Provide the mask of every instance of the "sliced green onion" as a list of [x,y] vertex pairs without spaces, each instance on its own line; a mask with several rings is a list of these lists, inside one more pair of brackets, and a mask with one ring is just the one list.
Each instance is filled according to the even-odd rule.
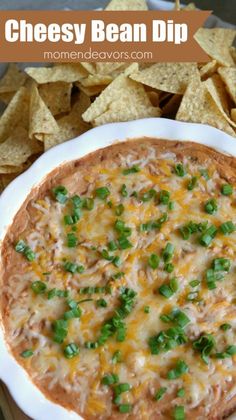
[[177,279],[175,277],[171,279],[170,280],[170,286],[171,290],[175,293],[178,289],[179,287]]
[[173,256],[174,252],[174,245],[170,243],[167,243],[162,253],[163,260],[166,262],[169,262]]
[[174,265],[172,263],[168,263],[164,265],[164,270],[169,273],[172,273],[174,270]]
[[73,274],[77,272],[78,266],[76,263],[73,263],[68,261],[66,262],[65,262],[64,266],[64,270]]
[[46,290],[47,289],[47,285],[43,282],[39,281],[35,281],[31,284],[31,288],[35,294],[44,294],[44,293]]
[[62,290],[54,288],[48,291],[48,300],[49,300],[55,297],[68,297],[69,295],[69,291],[65,290]]
[[25,249],[27,245],[26,244],[23,240],[21,240],[17,242],[15,246],[15,251],[19,253],[24,253]]
[[121,383],[119,384],[114,387],[114,390],[115,396],[121,395],[119,394],[130,391],[131,387],[132,386],[128,383]]
[[126,236],[123,236],[119,237],[117,241],[118,243],[119,249],[125,250],[126,249],[133,247],[133,246],[129,240],[128,240]]
[[204,362],[204,363],[208,364],[209,362],[209,357],[213,350],[215,346],[215,341],[214,337],[210,334],[202,334],[199,339],[195,340],[193,343],[193,348],[201,353],[201,357]]
[[73,204],[74,208],[78,208],[82,207],[83,203],[82,199],[77,195],[76,195],[72,197],[71,196],[71,200]]
[[151,189],[145,193],[141,196],[141,201],[146,202],[150,201],[151,199],[155,197],[157,193],[156,192],[154,189]]
[[114,374],[109,374],[105,375],[102,379],[102,384],[105,385],[109,386],[115,384],[119,382],[119,378],[118,375]]
[[76,318],[80,318],[82,313],[82,311],[78,306],[64,313],[64,319],[67,320],[73,319]]
[[178,175],[180,177],[184,177],[186,173],[183,164],[179,163],[177,165],[176,163],[175,170],[176,175]]
[[119,256],[115,256],[112,261],[113,265],[116,267],[120,267],[120,266],[122,263],[121,258]]
[[128,193],[127,188],[125,184],[123,184],[121,188],[121,194],[123,197],[127,197],[128,195]]
[[174,295],[174,293],[170,286],[165,284],[164,284],[158,288],[159,292],[162,296],[163,296],[168,299]]
[[160,203],[165,204],[165,205],[169,204],[170,198],[170,192],[169,192],[165,190],[161,190],[160,193]]
[[200,169],[199,171],[202,177],[203,177],[207,180],[209,180],[210,179],[207,169]]
[[211,199],[209,200],[205,203],[205,204],[204,208],[206,212],[206,213],[211,214],[211,215],[216,213],[218,209],[218,205],[217,204],[216,199]]
[[226,221],[228,222],[223,223],[220,227],[221,232],[225,235],[227,235],[233,233],[236,229],[236,228],[235,224],[231,221]]
[[121,216],[123,213],[125,209],[123,204],[120,204],[116,206],[115,209],[115,213],[117,216]]
[[132,405],[127,403],[128,404],[120,404],[119,407],[119,412],[123,414],[130,413],[132,410]]
[[188,240],[190,238],[191,234],[191,232],[188,226],[184,226],[180,228],[179,227],[180,234],[181,232],[182,237],[184,240]]
[[98,307],[101,307],[106,308],[108,305],[105,299],[102,298],[98,300],[97,301],[96,303]]
[[32,349],[28,349],[24,351],[19,355],[23,358],[28,358],[32,356],[33,356],[34,353]]
[[64,224],[67,225],[72,225],[74,224],[74,220],[72,216],[70,215],[65,215],[64,218]]
[[113,240],[108,243],[108,248],[110,251],[114,251],[118,249],[118,247],[116,241]]
[[180,377],[185,373],[187,373],[189,369],[186,363],[182,360],[178,360],[175,368],[170,370],[167,374],[167,378],[170,380],[172,380],[176,379]]
[[217,228],[213,225],[211,225],[203,234],[200,238],[200,244],[206,247],[208,247],[209,246],[216,235],[217,231]]
[[195,176],[193,176],[189,182],[187,186],[187,189],[190,191],[194,189],[198,184],[198,178]]
[[94,199],[89,197],[88,197],[84,199],[83,202],[82,207],[85,209],[89,211],[93,210],[94,206]]
[[168,209],[171,211],[174,210],[174,202],[172,201],[170,201],[168,205]]
[[184,406],[176,406],[174,409],[173,416],[174,420],[185,420],[185,415]]
[[126,337],[126,329],[122,327],[123,328],[118,328],[117,332],[116,339],[118,342],[124,342]]
[[165,387],[161,387],[156,393],[154,398],[155,398],[156,401],[158,401],[162,399],[167,390],[167,388]]
[[120,350],[116,350],[118,351],[115,351],[112,357],[112,362],[113,364],[120,363],[122,359],[121,351]]
[[68,333],[68,324],[67,320],[61,319],[54,321],[53,326],[54,335],[53,340],[58,343],[62,343],[66,337]]
[[125,169],[124,169],[122,173],[124,174],[122,175],[127,175],[136,173],[140,172],[140,168],[136,165],[133,165],[132,167]]
[[229,324],[227,323],[225,323],[221,325],[220,328],[221,330],[226,331],[227,331],[233,327]]
[[213,270],[218,272],[219,271],[224,271],[228,272],[230,269],[231,263],[229,259],[223,258],[217,258],[213,260],[212,265]]
[[180,388],[177,392],[177,397],[180,397],[181,398],[185,396],[185,389],[184,388]]
[[189,285],[194,288],[200,285],[200,281],[196,280],[193,280],[189,282]]
[[232,195],[233,191],[233,186],[229,184],[224,184],[221,188],[221,193],[226,196]]
[[56,200],[61,204],[65,204],[68,199],[67,195],[68,193],[67,189],[63,186],[60,185],[52,189],[52,192]]
[[77,246],[78,242],[78,240],[74,233],[68,233],[67,236],[67,245],[69,248],[73,248]]
[[15,246],[15,248],[16,252],[21,253],[25,256],[28,261],[30,261],[30,262],[35,260],[36,256],[32,249],[28,246],[27,245],[23,240],[20,240]]
[[78,346],[74,343],[71,343],[67,345],[64,349],[64,355],[67,359],[71,359],[79,354],[79,350]]
[[101,188],[97,188],[95,191],[96,196],[102,200],[105,200],[110,194],[110,190],[106,187],[99,187]]
[[144,309],[145,314],[146,313],[150,313],[150,306],[145,306]]
[[159,256],[155,254],[151,254],[148,260],[148,265],[153,269],[157,269],[159,265],[160,261],[160,260]]

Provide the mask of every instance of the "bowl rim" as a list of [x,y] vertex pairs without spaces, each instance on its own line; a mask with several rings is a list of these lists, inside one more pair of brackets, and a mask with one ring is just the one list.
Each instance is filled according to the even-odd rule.
[[[23,204],[34,187],[39,186],[54,169],[70,161],[76,160],[100,149],[116,143],[147,137],[169,140],[190,141],[205,145],[225,154],[236,157],[236,140],[227,134],[215,128],[206,125],[180,122],[161,118],[150,118],[121,123],[113,123],[91,129],[84,134],[51,149],[38,158],[28,170],[14,180],[4,191],[0,197],[0,252],[3,239],[17,212]],[[4,332],[0,313],[0,378],[6,385],[17,404],[27,415],[36,420],[51,420],[53,416],[59,420],[82,420],[81,416],[58,405],[49,400],[33,383],[25,370],[16,360],[10,352],[4,337]]]

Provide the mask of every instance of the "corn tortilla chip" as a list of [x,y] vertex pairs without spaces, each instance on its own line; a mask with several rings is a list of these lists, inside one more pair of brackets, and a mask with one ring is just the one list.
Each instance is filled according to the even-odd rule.
[[231,116],[232,120],[236,123],[236,108],[233,108],[231,111]]
[[194,37],[195,39],[201,47],[211,58],[215,60],[220,64],[224,66],[230,66],[235,65],[229,49],[233,42],[236,35],[236,30],[231,29],[217,28],[212,29],[204,28],[200,28],[197,32]]
[[197,123],[208,124],[219,129],[224,131],[232,136],[236,136],[234,131],[217,107],[212,97],[208,91],[204,83],[194,78],[190,83],[184,95],[179,109],[176,118],[177,120],[182,121]]
[[234,102],[236,103],[236,67],[231,67],[229,68],[219,68],[218,71],[219,74],[226,86],[228,92]]
[[120,68],[125,64],[123,63],[116,62],[114,63],[99,62],[97,63],[96,64],[96,73],[100,75],[109,75],[111,74]]
[[159,106],[160,95],[158,91],[150,90],[146,92],[148,93],[147,94],[152,105],[152,106],[157,107]]
[[131,74],[131,78],[136,81],[152,87],[153,88],[167,92],[177,94],[182,94],[184,93],[189,82],[192,77],[199,77],[199,74],[196,63],[157,63],[148,68],[136,73]]
[[236,64],[236,48],[233,46],[232,45],[229,49],[231,55],[235,64]]
[[52,83],[42,84],[38,86],[38,90],[41,97],[50,111],[53,115],[57,115],[65,112],[69,112],[71,108],[71,98],[72,84],[64,82],[56,82]]
[[167,116],[170,118],[175,118],[176,114],[178,110],[182,99],[182,95],[174,94],[163,107],[162,110],[163,116]]
[[45,151],[52,147],[56,145],[76,137],[81,134],[88,130],[91,126],[83,121],[82,117],[82,113],[90,106],[90,100],[88,96],[81,92],[78,99],[73,106],[71,112],[67,115],[57,120],[58,126],[59,126],[59,130],[56,134],[52,135],[45,135],[44,137]]
[[[115,122],[122,122],[145,118],[157,117],[161,116],[161,112],[159,108],[150,106],[148,107],[142,105],[138,106],[132,106],[133,102],[129,104],[127,101],[127,109],[124,108],[124,103],[115,102],[111,109],[104,113],[100,116],[94,120],[93,125],[98,126],[104,124]],[[117,110],[116,108],[117,105]]]
[[37,153],[42,152],[42,147],[36,140],[28,138],[28,132],[24,128],[20,127],[15,130],[7,140],[0,144],[0,167],[4,166],[8,166],[17,167],[25,163],[30,156]]
[[229,103],[229,98],[226,91],[225,90],[224,84],[218,74],[215,74],[210,78],[206,81],[204,83],[209,92],[217,106],[219,110],[225,118],[232,126],[236,127],[235,123],[231,120],[230,116]]
[[7,139],[16,126],[19,126],[28,129],[29,123],[29,107],[30,97],[28,89],[22,86],[16,93],[13,97],[0,119],[0,143]]
[[20,174],[20,172],[16,173],[18,174],[13,173],[15,174],[4,174],[0,175],[0,194],[10,183],[11,182],[12,182],[14,178]]
[[76,88],[77,87],[84,93],[85,93],[86,96],[91,97],[95,96],[102,92],[106,87],[106,85],[102,85],[87,87],[83,86],[81,83],[77,82],[75,84]]
[[96,75],[90,75],[86,78],[83,79],[82,78],[80,83],[85,87],[91,87],[101,85],[107,85],[111,83],[113,79],[111,76],[98,74]]
[[87,77],[88,74],[85,68],[79,63],[77,64],[62,64],[52,67],[43,67],[39,68],[33,67],[31,68],[29,67],[25,69],[26,73],[34,79],[37,83],[42,84],[53,82],[65,82],[70,83],[81,80],[82,78]]
[[135,10],[133,11],[142,10],[148,10],[148,8],[147,4],[145,0],[111,0],[111,1],[107,6],[105,10],[115,11],[118,10],[122,11]]
[[10,92],[8,93],[0,93],[0,101],[4,103],[6,105],[8,105],[13,97],[15,93],[16,92]]
[[83,68],[88,72],[86,73],[95,74],[96,74],[96,64],[94,63],[86,62],[82,62],[79,64],[81,64]]
[[0,93],[5,93],[16,92],[20,87],[24,85],[25,81],[26,81],[27,75],[18,68],[16,64],[12,63],[10,63],[6,72],[0,81]]
[[218,64],[216,60],[213,60],[209,62],[201,67],[199,71],[200,71],[200,75],[202,80],[206,80],[207,78],[212,76],[216,71],[218,67]]
[[59,129],[57,123],[52,114],[40,96],[36,85],[34,84],[31,89],[30,110],[30,117],[29,136],[31,139],[35,136],[38,140],[43,141],[43,135],[46,134],[50,135],[57,133]]
[[[128,78],[125,74],[122,74],[116,78],[100,95],[91,105],[87,111],[83,115],[84,121],[88,122],[92,122],[99,117],[104,113],[110,110],[119,108],[120,112],[122,108],[127,111],[127,115],[129,115],[129,120],[132,113],[137,116],[137,110],[141,107],[152,108],[152,105],[144,88],[141,84],[134,81]],[[160,110],[155,109],[156,115],[160,115]]]

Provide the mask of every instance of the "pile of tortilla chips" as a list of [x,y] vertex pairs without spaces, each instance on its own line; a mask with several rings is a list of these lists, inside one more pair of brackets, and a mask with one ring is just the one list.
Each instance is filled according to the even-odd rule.
[[[218,128],[235,137],[236,137],[236,50],[233,44],[236,34],[236,30],[219,28],[211,29],[202,28],[195,35],[196,40],[208,55],[210,60],[207,64],[197,63],[108,63],[100,62],[92,63],[56,64],[51,67],[29,68],[22,71],[14,64],[10,64],[6,73],[0,81],[0,99],[6,106],[0,120],[0,192],[13,179],[31,165],[34,160],[46,150],[81,134],[93,127],[107,123],[125,121],[151,117],[163,117],[184,121],[208,124]],[[146,0],[111,0],[106,10],[148,10]],[[194,9],[194,5],[189,3],[188,10]]]

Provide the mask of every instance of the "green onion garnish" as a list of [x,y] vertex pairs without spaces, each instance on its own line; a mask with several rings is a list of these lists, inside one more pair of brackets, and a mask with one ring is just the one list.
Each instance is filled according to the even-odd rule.
[[182,328],[185,328],[190,322],[190,320],[186,314],[178,309],[174,309],[170,314],[166,315],[165,314],[160,316],[160,318],[162,321],[167,323],[172,322],[176,324],[178,326]]
[[205,203],[205,204],[204,208],[206,212],[206,213],[211,214],[211,215],[216,213],[218,209],[218,205],[217,204],[216,199],[211,199],[209,200]]
[[168,299],[174,295],[174,294],[178,289],[178,283],[176,278],[172,278],[170,281],[169,285],[165,284],[161,285],[158,290],[161,295]]
[[107,303],[105,299],[102,298],[98,300],[97,301],[96,303],[98,307],[102,307],[103,308],[107,307],[108,304]]
[[123,204],[120,204],[116,206],[115,209],[115,213],[117,216],[121,216],[123,213],[125,209]]
[[96,196],[102,200],[105,200],[110,194],[110,192],[108,188],[106,187],[99,187],[101,188],[97,188],[95,191]]
[[70,215],[65,215],[64,217],[64,221],[65,225],[73,225],[75,223],[73,217]]
[[61,319],[54,321],[53,325],[52,325],[54,333],[53,340],[58,343],[62,343],[66,337],[68,333],[68,324],[67,320]]
[[24,253],[26,247],[26,243],[22,240],[20,240],[19,242],[18,240],[18,244],[17,242],[15,246],[15,251],[19,253]]
[[163,260],[168,263],[171,259],[173,257],[174,251],[174,245],[170,243],[167,243],[162,253]]
[[119,394],[130,391],[131,387],[130,384],[126,383],[121,383],[119,384],[114,387],[114,390],[115,396],[121,395]]
[[231,263],[229,259],[223,258],[215,258],[212,263],[212,267],[214,271],[224,271],[228,272],[230,269]]
[[118,249],[118,245],[117,245],[116,241],[113,240],[109,242],[107,246],[108,246],[109,251],[114,251]]
[[71,359],[79,354],[79,350],[78,346],[74,343],[71,343],[67,345],[64,349],[64,355],[67,359]]
[[62,290],[54,288],[48,291],[48,300],[49,300],[55,297],[68,297],[69,295],[69,291],[67,290]]
[[202,177],[203,177],[207,180],[211,179],[210,178],[207,170],[205,169],[200,169],[199,171]]
[[172,201],[170,201],[168,205],[168,209],[171,211],[174,210],[174,202]]
[[200,281],[196,280],[193,280],[189,282],[190,286],[194,288],[200,285]]
[[136,173],[140,172],[140,168],[136,165],[133,165],[132,167],[125,169],[124,169],[122,173],[124,174],[122,175],[127,175]]
[[195,176],[193,176],[189,182],[187,186],[187,189],[190,191],[194,189],[197,185],[198,183],[197,184],[198,178]]
[[232,185],[228,184],[224,184],[221,188],[221,193],[226,196],[232,195],[233,191],[233,189]]
[[119,407],[119,412],[123,414],[130,413],[132,410],[132,405],[130,404],[120,404]]
[[79,306],[76,307],[64,313],[64,320],[68,320],[76,318],[80,318],[82,313],[82,311],[79,307]]
[[150,306],[145,306],[144,309],[145,314],[146,313],[150,313]]
[[200,244],[206,247],[208,247],[209,246],[216,235],[217,231],[217,228],[213,225],[211,225],[203,234],[200,238]]
[[160,203],[167,205],[169,203],[170,199],[170,194],[169,192],[165,190],[161,190],[160,193]]
[[175,170],[176,175],[178,175],[180,177],[184,177],[186,173],[183,164],[179,163],[177,165],[176,163]]
[[209,362],[209,357],[213,350],[215,346],[215,340],[213,336],[214,335],[208,334],[202,334],[199,339],[195,340],[193,343],[193,348],[201,353],[201,357],[204,362],[204,363],[208,364]]
[[94,206],[94,199],[89,197],[88,197],[84,199],[83,198],[82,207],[85,209],[89,211],[93,210]]
[[20,240],[15,246],[15,248],[16,252],[21,253],[25,256],[28,261],[34,261],[36,256],[32,249],[28,246],[26,244],[23,240]]
[[127,197],[128,195],[128,193],[127,188],[125,184],[123,184],[121,188],[121,194],[123,197]]
[[167,374],[167,378],[170,380],[172,380],[176,379],[180,377],[185,373],[187,373],[189,369],[186,363],[182,360],[178,360],[175,368],[170,370]]
[[168,263],[164,265],[164,270],[169,273],[172,273],[174,270],[174,265],[172,263]]
[[161,387],[156,393],[154,397],[156,401],[158,401],[162,399],[167,390],[167,388],[165,387]]
[[183,329],[177,326],[178,327],[172,327],[167,330],[159,332],[157,335],[153,336],[148,340],[148,344],[152,355],[157,355],[162,352],[166,352],[180,345],[185,344],[188,340],[188,339]]
[[76,273],[76,272],[81,273],[84,271],[84,267],[82,265],[78,265],[78,264],[67,261],[68,262],[65,262],[64,266],[64,270],[73,274]]
[[173,416],[174,420],[185,420],[185,415],[184,406],[176,406],[174,409]]
[[74,233],[68,233],[67,236],[67,245],[69,248],[73,248],[77,246],[78,242],[78,240]]
[[35,281],[31,284],[31,288],[35,294],[42,294],[46,291],[47,287],[47,285],[43,282],[39,281]]
[[236,229],[236,227],[232,221],[228,221],[224,223],[223,223],[220,227],[221,232],[225,235],[227,235],[233,233]]
[[185,396],[185,389],[184,388],[180,388],[177,392],[177,397],[181,397],[181,398]]
[[227,323],[225,323],[221,325],[220,328],[221,330],[226,331],[227,331],[233,327],[229,324]]
[[150,201],[151,199],[155,197],[157,193],[156,192],[154,189],[151,189],[145,193],[141,196],[141,201],[146,202]]
[[76,195],[72,197],[71,196],[71,200],[73,204],[74,208],[78,208],[82,207],[83,203],[82,199],[77,195]]
[[32,349],[28,349],[24,351],[19,355],[23,358],[28,358],[32,356],[33,356],[34,353]]
[[67,195],[68,193],[67,189],[63,186],[61,185],[52,189],[52,192],[56,200],[61,204],[65,204],[68,199]]
[[157,269],[159,265],[160,261],[160,260],[159,256],[155,254],[151,254],[148,260],[148,265],[153,269]]
[[124,250],[132,247],[133,246],[130,241],[129,241],[125,235],[122,235],[122,236],[118,238],[117,242],[118,242],[119,249],[120,249]]
[[119,378],[118,375],[114,374],[109,374],[105,375],[102,379],[102,384],[105,385],[109,386],[115,384],[119,382]]
[[122,359],[121,351],[120,350],[116,350],[118,351],[115,351],[112,357],[112,362],[113,364],[120,363]]

